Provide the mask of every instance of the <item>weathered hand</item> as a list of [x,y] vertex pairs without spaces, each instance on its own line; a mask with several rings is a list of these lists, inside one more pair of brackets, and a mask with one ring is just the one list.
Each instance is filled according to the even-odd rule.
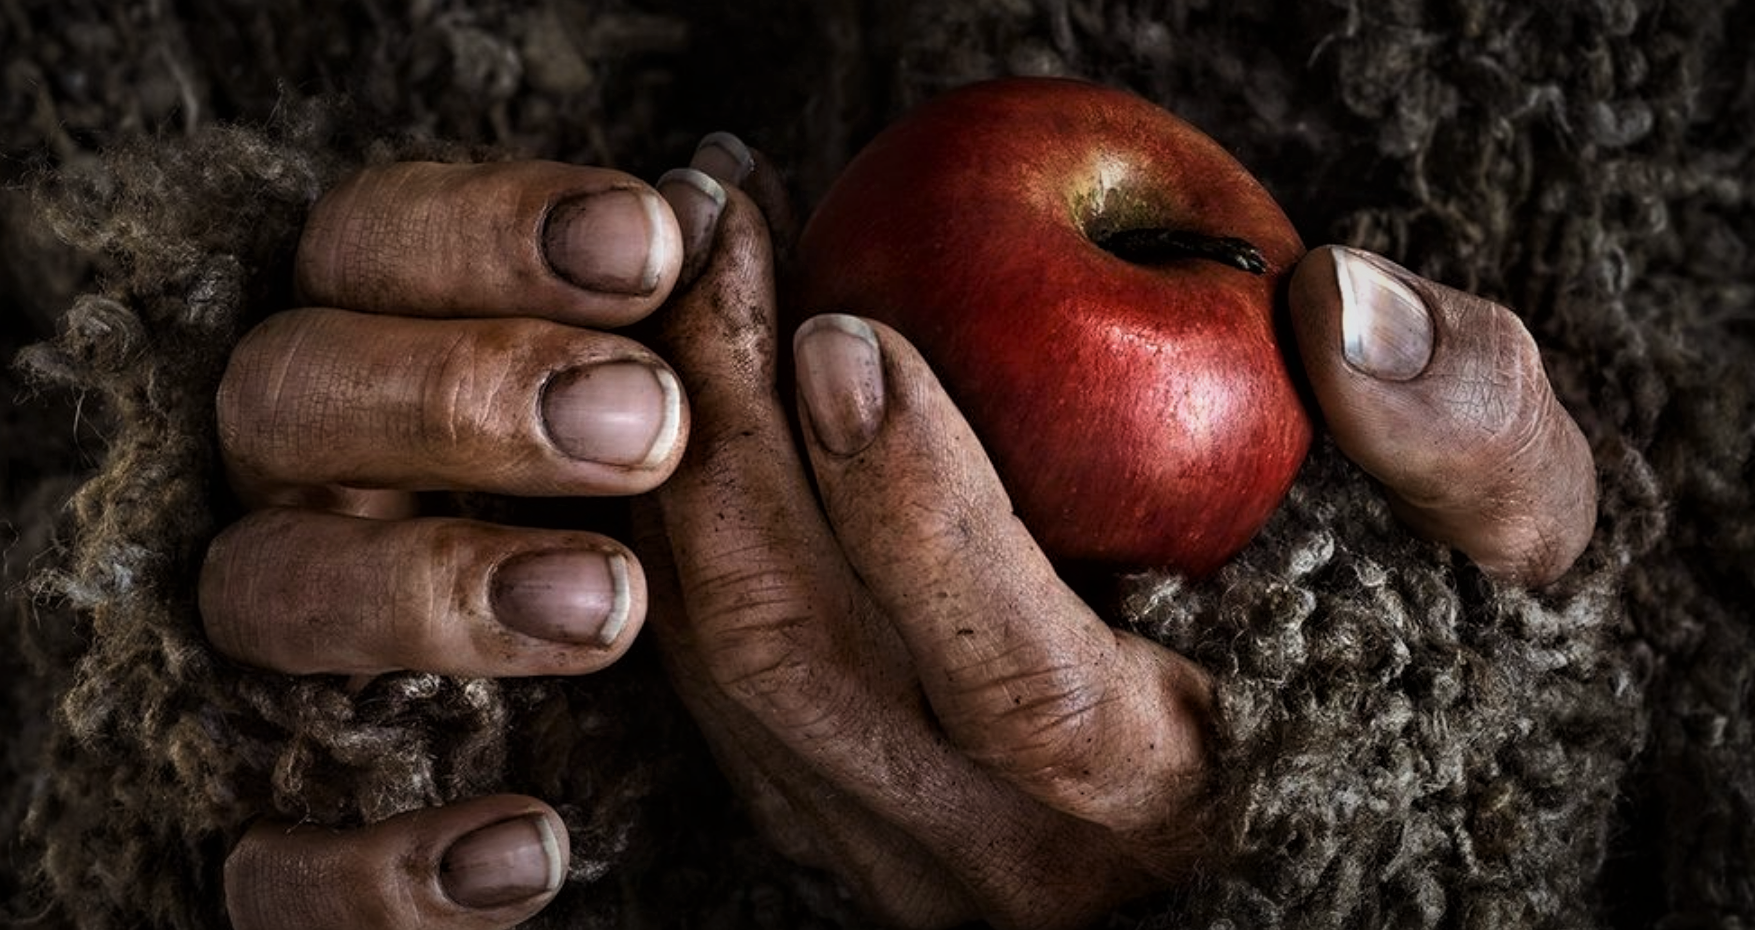
[[[980,917],[1004,926],[1075,926],[1140,893],[1175,884],[1207,855],[1199,802],[1206,779],[1207,676],[1181,658],[1148,641],[1109,629],[1059,581],[1016,520],[978,444],[918,357],[895,333],[846,317],[808,323],[795,340],[803,456],[778,394],[772,263],[760,213],[744,195],[690,174],[659,185],[680,221],[685,280],[711,261],[667,315],[668,352],[692,401],[695,431],[675,476],[654,495],[643,541],[656,626],[675,680],[754,813],[783,851],[837,873],[880,914],[901,925],[934,926]],[[328,375],[273,361],[309,345],[304,337],[261,347],[260,374],[228,378],[228,461],[247,500],[295,505],[250,517],[216,546],[202,601],[214,638],[241,659],[286,670],[370,673],[403,666],[499,675],[589,669],[612,660],[620,646],[529,645],[526,620],[500,615],[491,557],[444,561],[431,536],[394,534],[430,521],[352,521],[321,510],[388,516],[412,513],[411,487],[483,487],[517,494],[550,454],[493,457],[546,438],[547,394],[464,351],[422,390],[373,392],[343,356],[372,349],[370,338],[316,342]],[[1293,311],[1311,383],[1340,446],[1380,479],[1405,518],[1507,580],[1538,584],[1562,573],[1589,536],[1595,497],[1588,451],[1541,376],[1533,345],[1508,313],[1355,254],[1318,249],[1298,271]],[[344,925],[494,927],[514,924],[551,898],[567,846],[554,812],[533,799],[496,797],[409,814],[351,833],[260,823],[231,858],[226,882],[234,923],[247,929]],[[476,433],[420,428],[406,456],[366,437],[435,393],[457,399],[473,377],[526,386],[523,402],[479,408],[481,467],[443,448]],[[703,148],[696,164],[773,202],[776,184],[733,139]],[[623,493],[655,484],[682,454],[680,437],[656,477],[606,486],[541,484],[541,493]],[[453,532],[516,553],[525,532],[470,523]],[[534,582],[551,607],[603,604],[550,586],[585,574],[571,570]],[[280,409],[284,392],[295,414],[254,440],[230,432]],[[591,357],[521,344],[528,371]],[[570,533],[562,543],[641,564],[611,541]],[[287,575],[320,581],[333,595],[308,608],[311,589],[284,584]],[[358,563],[387,580],[375,588],[335,567]],[[359,213],[384,229],[404,200]],[[298,453],[315,441],[347,450],[336,458]],[[334,249],[334,262],[394,265]],[[569,634],[539,623],[536,640]],[[639,620],[632,599],[621,643]],[[343,526],[378,533],[349,542]]]
[[792,856],[840,874],[876,912],[901,925],[940,926],[978,917],[1009,926],[1074,926],[1137,894],[1178,880],[1199,850],[1207,681],[1200,669],[1148,640],[1113,630],[1064,585],[1017,520],[977,441],[916,353],[894,333],[849,317],[820,317],[800,330],[796,346],[808,468],[798,457],[777,387],[772,261],[758,210],[734,191],[714,259],[701,281],[666,312],[667,350],[694,402],[696,433],[681,468],[654,496],[674,559],[675,587],[654,572],[654,627],[680,690],[768,833]]
[[[416,491],[457,489],[544,496],[630,495],[651,489],[672,473],[685,448],[689,412],[675,375],[655,353],[603,329],[639,319],[662,305],[711,230],[717,186],[700,174],[668,174],[657,190],[615,171],[522,161],[478,166],[401,164],[364,171],[322,198],[302,237],[295,273],[305,308],[267,318],[238,345],[220,389],[217,412],[225,465],[249,513],[213,542],[201,579],[200,606],[211,643],[237,661],[281,672],[371,675],[402,669],[470,676],[579,674],[613,663],[635,638],[647,610],[643,569],[624,544],[591,532],[524,529],[420,513]],[[409,813],[352,832],[259,821],[226,864],[226,905],[239,930],[330,927],[509,926],[542,908],[558,889],[568,853],[566,832],[554,810],[536,799],[502,796]]]
[[[655,494],[663,539],[653,539],[655,628],[678,685],[754,814],[779,846],[800,861],[833,871],[882,917],[902,926],[946,926],[977,918],[1002,926],[1077,926],[1143,892],[1172,886],[1212,851],[1204,845],[1199,802],[1208,771],[1202,738],[1211,700],[1204,673],[1167,649],[1107,626],[1060,581],[1020,525],[976,440],[914,351],[891,330],[850,317],[817,317],[798,332],[795,351],[804,462],[799,459],[778,393],[771,261],[756,209],[734,194],[710,271],[667,315],[670,354],[695,403],[697,437],[676,476]],[[1291,298],[1302,350],[1317,396],[1342,448],[1383,481],[1399,512],[1419,530],[1463,549],[1495,577],[1540,585],[1563,573],[1588,540],[1594,520],[1594,470],[1580,432],[1555,401],[1528,336],[1510,313],[1360,254],[1323,248],[1301,266]],[[675,557],[669,581],[656,569],[666,549]]]

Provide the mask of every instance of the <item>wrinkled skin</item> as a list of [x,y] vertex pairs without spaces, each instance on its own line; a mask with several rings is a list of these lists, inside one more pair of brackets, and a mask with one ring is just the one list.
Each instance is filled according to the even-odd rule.
[[[582,224],[560,284],[545,212],[579,189],[649,189],[626,177],[553,166],[497,168],[466,180],[441,176],[465,168],[378,168],[335,191],[318,212],[357,221],[311,225],[301,251],[300,279],[312,301],[344,308],[294,311],[272,319],[240,346],[219,398],[224,453],[241,497],[260,508],[216,540],[202,582],[202,609],[214,646],[240,660],[278,671],[368,674],[407,668],[476,675],[584,674],[615,661],[649,616],[675,683],[754,816],[784,853],[837,874],[882,919],[900,925],[1078,926],[1142,893],[1174,886],[1205,855],[1196,799],[1211,778],[1203,738],[1212,695],[1204,671],[1157,644],[1110,628],[1060,580],[1017,521],[982,449],[918,356],[895,332],[844,317],[806,325],[797,337],[798,397],[780,397],[769,216],[792,228],[772,172],[733,140],[702,148],[693,174],[661,180],[665,208]],[[1318,250],[1305,259],[1291,287],[1295,330],[1326,424],[1346,453],[1379,478],[1403,518],[1512,583],[1542,585],[1562,575],[1588,540],[1595,513],[1593,467],[1581,435],[1553,398],[1529,337],[1509,312],[1342,250]],[[557,891],[566,833],[544,801],[501,796],[406,814],[353,832],[257,823],[227,863],[227,909],[242,930],[337,926],[506,928],[542,908]],[[420,518],[409,490],[438,487],[535,494],[641,494],[636,541]],[[406,215],[439,216],[476,235],[450,244],[411,240]],[[662,343],[648,349],[601,330],[659,310]],[[1398,281],[1426,310],[1424,329],[1382,308]],[[554,378],[584,361],[626,363],[602,383]],[[494,279],[494,297],[436,304],[428,297]],[[667,372],[681,392],[653,391],[638,371]],[[558,553],[561,571],[513,570]],[[591,274],[593,261],[636,269],[639,274]],[[786,423],[797,403],[802,449]],[[440,172],[415,184],[397,171]],[[327,615],[353,622],[312,630]]]

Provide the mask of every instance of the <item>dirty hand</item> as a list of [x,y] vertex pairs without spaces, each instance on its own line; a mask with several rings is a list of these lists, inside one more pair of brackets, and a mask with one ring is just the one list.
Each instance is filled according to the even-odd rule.
[[[1204,672],[1160,646],[1108,628],[1062,584],[1017,522],[976,440],[912,349],[891,331],[847,316],[808,323],[795,342],[805,460],[800,459],[777,391],[772,264],[761,213],[742,192],[695,173],[661,183],[687,247],[658,264],[710,265],[667,313],[669,352],[696,419],[685,459],[681,435],[595,492],[627,493],[676,474],[652,499],[644,544],[656,628],[677,684],[757,818],[782,850],[837,874],[891,922],[934,927],[980,917],[1005,926],[1076,926],[1137,894],[1176,883],[1205,855],[1197,800],[1208,777],[1203,739],[1211,697]],[[370,673],[399,667],[499,675],[587,671],[613,659],[637,625],[644,588],[635,558],[609,540],[466,525],[441,547],[413,521],[348,522],[323,510],[390,516],[411,513],[406,493],[337,489],[341,486],[566,490],[540,477],[554,427],[530,428],[532,408],[550,416],[549,375],[509,377],[468,339],[426,386],[370,416],[373,402],[324,403],[335,390],[362,390],[337,373],[292,393],[328,431],[315,441],[283,419],[290,441],[232,436],[300,381],[301,366],[274,362],[306,346],[303,336],[260,351],[267,375],[228,377],[227,456],[247,500],[296,505],[252,516],[215,545],[202,601],[215,642],[243,660],[283,670]],[[1507,311],[1431,284],[1362,254],[1318,249],[1301,267],[1292,293],[1302,352],[1330,428],[1416,528],[1459,546],[1499,578],[1537,585],[1563,572],[1589,535],[1595,500],[1589,452],[1542,377],[1533,345]],[[531,799],[489,797],[342,833],[259,823],[227,866],[227,896],[234,923],[246,930],[340,925],[494,927],[514,925],[553,897],[567,839],[549,808]],[[444,451],[423,445],[402,474],[265,464],[318,442],[361,445],[410,415],[427,424],[410,433],[440,447],[485,429],[482,462],[421,472]],[[582,565],[508,586],[495,573],[526,551],[610,554],[630,574],[581,593]],[[504,352],[540,370],[575,370],[606,338],[616,358],[660,368],[645,350],[588,331],[542,331],[531,339],[582,338],[576,349],[545,357],[537,344]],[[423,399],[494,396],[465,389],[480,371],[488,386],[523,385],[523,402],[481,411],[466,428],[434,430]],[[774,196],[773,180],[735,140],[720,140],[696,160],[721,181]],[[289,569],[332,586],[352,560],[369,559],[385,589],[346,588],[308,608],[312,588],[273,582]],[[332,249],[332,262],[373,272],[432,249],[403,243],[395,260]],[[357,211],[381,231],[413,185]],[[369,336],[317,342],[319,361],[370,348]],[[602,417],[669,435],[667,404],[660,413]],[[482,306],[532,313],[493,295],[476,292]],[[600,619],[626,610],[609,646]],[[435,291],[467,290],[480,268]],[[426,273],[437,273],[476,249],[463,248]],[[542,242],[542,222],[511,224]],[[443,294],[423,291],[421,306],[443,306]],[[413,605],[379,617],[372,604]],[[609,325],[565,312],[567,322]]]
[[[944,927],[979,918],[1001,927],[1078,927],[1133,897],[1178,883],[1207,853],[1200,797],[1209,778],[1205,741],[1212,699],[1208,675],[1171,650],[1106,625],[1059,577],[1018,521],[978,442],[914,349],[886,326],[835,314],[807,321],[793,340],[803,450],[794,443],[778,378],[773,270],[761,209],[734,188],[720,221],[716,250],[702,278],[666,311],[666,348],[694,405],[696,434],[675,476],[657,491],[644,553],[653,572],[653,625],[677,686],[766,834],[795,860],[834,872],[882,920],[906,927]],[[1594,516],[1594,470],[1579,430],[1554,400],[1529,338],[1507,310],[1429,283],[1362,253],[1324,248],[1305,260],[1292,291],[1302,349],[1325,414],[1343,449],[1374,473],[1413,526],[1463,548],[1488,571],[1513,582],[1540,584],[1563,572],[1588,539]]]
[[[200,608],[211,644],[238,662],[283,673],[369,676],[403,669],[463,676],[571,675],[602,669],[624,653],[644,621],[647,597],[643,567],[624,544],[589,531],[536,530],[422,514],[417,491],[460,490],[527,496],[623,496],[648,491],[671,475],[687,442],[689,411],[675,373],[648,348],[604,330],[640,319],[666,302],[699,247],[698,200],[705,177],[680,171],[652,187],[619,172],[541,162],[479,165],[397,164],[360,172],[320,199],[303,233],[295,269],[302,308],[270,316],[244,338],[230,360],[216,403],[224,464],[247,514],[213,541],[200,580]],[[258,820],[228,858],[226,908],[239,930],[328,927],[509,926],[538,911],[558,891],[568,852],[566,831],[550,806],[531,798],[499,796],[409,813],[352,832]]]

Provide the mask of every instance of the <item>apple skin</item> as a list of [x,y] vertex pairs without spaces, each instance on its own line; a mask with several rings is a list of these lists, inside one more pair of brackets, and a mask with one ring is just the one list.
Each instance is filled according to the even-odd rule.
[[[798,243],[793,307],[806,313],[839,312],[871,317],[896,329],[920,350],[981,439],[1027,528],[1055,562],[1131,570],[1166,567],[1195,577],[1210,573],[1248,543],[1283,498],[1308,450],[1313,428],[1287,367],[1275,321],[1285,277],[1305,250],[1294,228],[1267,191],[1215,142],[1179,118],[1131,93],[1069,79],[1009,78],[968,85],[928,101],[879,134],[847,167],[812,215]],[[1134,264],[1093,241],[1122,229],[1162,228],[1248,240],[1268,266],[1261,275],[1198,257]]]

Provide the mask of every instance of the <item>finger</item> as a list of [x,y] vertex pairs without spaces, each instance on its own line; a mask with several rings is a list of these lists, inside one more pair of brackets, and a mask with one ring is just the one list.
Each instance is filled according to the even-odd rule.
[[725,186],[738,188],[746,192],[763,214],[776,251],[785,255],[796,241],[799,232],[798,219],[786,181],[775,165],[760,152],[749,147],[732,133],[714,132],[701,139],[691,163],[692,167],[709,175]]
[[209,639],[220,652],[246,664],[294,674],[368,674],[412,670],[471,677],[582,674],[608,666],[630,646],[646,613],[646,586],[638,562],[616,542],[589,533],[522,529],[451,519],[384,521],[297,510],[256,511],[222,533],[211,545],[199,579],[199,606]]
[[[757,707],[784,698],[792,709],[807,714],[819,686],[834,686],[833,676],[818,675],[801,657],[832,654],[831,628],[812,619],[826,610],[843,611],[844,570],[811,494],[775,389],[772,263],[762,219],[744,194],[732,189],[721,223],[721,246],[699,284],[678,298],[666,314],[663,341],[692,405],[693,434],[680,468],[655,494],[692,623],[686,627],[664,623],[660,635],[709,642],[710,668],[718,685]],[[764,712],[786,716],[788,708],[763,706]]]
[[1421,533],[1459,548],[1489,574],[1509,582],[1538,586],[1562,576],[1588,544],[1596,521],[1595,469],[1586,438],[1555,397],[1532,338],[1511,310],[1426,280],[1378,256],[1340,246],[1312,251],[1295,272],[1291,288],[1292,312],[1304,365],[1337,445],[1356,463],[1383,482],[1400,516]]
[[266,821],[255,824],[228,857],[224,869],[225,907],[236,930],[315,930],[333,928],[477,930],[512,927],[544,907],[560,888],[569,855],[568,834],[554,810],[531,798],[496,796],[402,814],[370,826],[344,831]]
[[296,281],[305,303],[371,312],[436,317],[535,316],[582,326],[615,327],[642,318],[662,303],[678,278],[683,248],[676,220],[657,193],[638,180],[616,171],[536,161],[473,165],[403,163],[367,169],[348,178],[318,201],[307,221],[296,260]]
[[857,572],[901,631],[933,709],[954,743],[1050,807],[1123,831],[1153,828],[1191,788],[1204,761],[1203,727],[1209,701],[1205,676],[1189,663],[1151,642],[1111,630],[1062,582],[1013,513],[1008,497],[974,435],[916,352],[894,332],[852,317],[833,315],[806,321],[795,340],[806,435],[821,492],[837,538]]
[[[771,260],[763,220],[746,195],[733,187],[720,223],[720,246],[698,284],[678,297],[665,315],[665,348],[693,401],[694,431],[684,462],[653,496],[661,526],[643,547],[650,552],[662,538],[673,566],[681,606],[654,613],[655,632],[677,675],[701,713],[735,721],[738,732],[770,734],[748,739],[799,761],[862,804],[904,814],[936,830],[966,838],[993,805],[976,801],[983,786],[920,718],[913,674],[891,627],[872,615],[818,507],[775,388],[774,302]],[[955,783],[931,798],[921,798],[920,787],[926,777]]]
[[[869,763],[874,748],[857,734],[872,734],[895,696],[912,690],[907,670],[898,667],[899,645],[869,641],[881,627],[848,622],[854,584],[817,507],[775,388],[774,302],[771,255],[763,219],[745,193],[721,188],[726,197],[719,248],[696,286],[679,295],[665,317],[664,344],[696,408],[691,445],[675,475],[651,496],[657,513],[641,508],[640,550],[656,572],[654,623],[671,675],[730,777],[781,851],[816,866],[836,866],[861,889],[901,887],[896,871],[934,861],[911,838],[872,816],[862,805],[873,789],[892,807],[913,790]],[[968,916],[970,904],[955,883],[937,883],[932,893],[868,897],[915,916]],[[906,750],[884,753],[891,767],[911,753]]]
[[254,488],[325,485],[413,490],[467,489],[540,497],[638,493],[659,484],[679,462],[687,431],[687,410],[673,372],[650,351],[626,339],[538,320],[434,321],[316,309],[276,314],[247,334],[234,351],[219,388],[217,410],[222,448],[229,470]]
[[727,202],[724,186],[710,176],[691,167],[669,170],[659,179],[656,188],[669,204],[678,221],[682,236],[684,256],[678,281],[678,291],[688,288],[697,280],[711,258],[719,221]]

